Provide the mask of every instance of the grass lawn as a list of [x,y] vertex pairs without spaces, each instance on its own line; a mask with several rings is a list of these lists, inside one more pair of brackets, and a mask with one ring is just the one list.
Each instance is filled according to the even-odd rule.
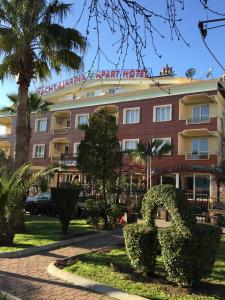
[[[11,251],[15,251],[25,249],[29,247],[35,246],[39,246],[49,244],[63,239],[60,222],[59,222],[58,218],[53,217],[33,216],[25,216],[26,224],[26,232],[22,234],[16,234],[14,239],[14,243],[12,247],[0,247],[0,252]],[[67,238],[71,238],[95,232],[88,224],[87,226],[86,220],[71,220],[70,224]]]
[[91,279],[101,283],[104,283],[121,289],[127,292],[145,297],[150,299],[159,300],[171,299],[176,300],[180,299],[185,300],[195,299],[196,300],[205,299],[209,300],[216,299],[225,300],[225,237],[223,237],[221,243],[214,271],[210,278],[202,282],[198,289],[192,290],[175,286],[167,281],[163,275],[163,263],[159,256],[157,260],[157,275],[153,278],[145,278],[140,275],[135,275],[130,265],[124,248],[115,248],[109,252],[101,253],[93,253],[82,255],[73,265],[66,268],[66,270]]

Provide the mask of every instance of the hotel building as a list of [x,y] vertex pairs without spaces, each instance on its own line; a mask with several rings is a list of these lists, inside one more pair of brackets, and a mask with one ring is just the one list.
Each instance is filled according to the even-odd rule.
[[[217,177],[223,175],[223,163],[225,156],[225,96],[222,80],[219,84],[217,79],[205,80],[197,80],[186,78],[177,78],[164,73],[158,77],[148,78],[144,70],[116,70],[114,71],[100,71],[89,73],[87,79],[84,74],[38,90],[44,100],[52,102],[49,112],[41,114],[33,113],[31,122],[32,128],[32,133],[29,158],[33,165],[33,169],[40,169],[53,163],[58,166],[67,164],[67,170],[61,180],[68,180],[64,177],[73,176],[77,172],[76,165],[77,148],[84,136],[83,132],[79,129],[79,125],[88,123],[90,115],[103,107],[107,107],[118,115],[118,137],[123,150],[134,149],[138,142],[146,142],[150,139],[156,139],[165,140],[173,145],[171,151],[159,159],[155,157],[152,160],[152,184],[162,183],[171,183],[191,194],[193,198],[200,194],[208,195],[214,201],[220,192],[220,197],[225,197],[225,190],[222,185],[218,192]],[[15,138],[15,117],[1,113],[0,118],[0,125],[5,126],[5,134],[0,136],[0,148],[9,156],[14,156]],[[146,171],[140,165],[138,172],[145,176]]]

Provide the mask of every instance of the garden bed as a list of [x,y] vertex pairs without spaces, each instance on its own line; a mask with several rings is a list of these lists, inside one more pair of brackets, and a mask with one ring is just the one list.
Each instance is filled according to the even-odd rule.
[[26,226],[26,232],[22,234],[16,234],[15,236],[13,245],[9,247],[0,247],[0,252],[6,252],[17,251],[29,248],[35,246],[41,246],[46,245],[67,239],[97,232],[94,230],[87,224],[86,220],[72,220],[70,224],[68,234],[64,236],[62,234],[60,221],[54,217],[32,216],[25,216]]
[[73,259],[64,261],[62,265],[58,262],[57,266],[62,268],[64,267],[66,271],[74,273],[81,276],[86,277],[100,283],[107,284],[116,288],[118,288],[128,293],[139,295],[151,299],[158,299],[162,300],[167,299],[208,299],[224,299],[225,291],[225,237],[223,237],[221,241],[220,247],[215,266],[214,271],[210,278],[204,281],[195,289],[182,288],[170,283],[165,279],[164,268],[161,257],[157,257],[157,271],[155,276],[146,278],[139,274],[135,274],[130,265],[124,248],[122,247],[81,255]]

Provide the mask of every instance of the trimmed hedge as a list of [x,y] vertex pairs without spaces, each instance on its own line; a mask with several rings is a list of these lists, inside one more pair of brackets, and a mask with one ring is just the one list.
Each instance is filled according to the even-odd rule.
[[62,230],[63,234],[66,234],[68,230],[69,224],[71,219],[74,214],[75,210],[75,205],[78,200],[78,199],[80,192],[80,187],[78,186],[68,188],[64,187],[51,188],[51,192],[52,198],[54,202],[59,215],[60,223],[61,221]]
[[186,201],[182,192],[171,185],[159,185],[151,188],[145,195],[142,208],[145,224],[127,225],[124,230],[124,234],[127,253],[133,267],[137,270],[147,274],[153,273],[155,265],[155,259],[157,248],[157,233],[154,220],[157,208],[161,206],[167,209],[171,217],[171,223],[170,227],[159,232],[159,241],[167,275],[167,279],[182,286],[192,286],[197,284],[201,279],[206,277],[211,273],[215,260],[221,236],[221,229],[217,226],[205,224],[197,224],[196,219]]
[[155,221],[154,221],[157,209],[160,205],[167,209],[170,215],[171,219],[171,225],[176,232],[180,235],[184,236],[186,235],[190,235],[191,228],[195,225],[196,221],[195,217],[192,212],[188,204],[184,199],[184,195],[182,191],[177,189],[172,185],[159,185],[151,188],[144,196],[142,210],[143,216],[147,226],[150,228],[155,228]]
[[159,240],[162,250],[162,255],[167,275],[167,279],[182,286],[195,286],[203,278],[207,277],[212,271],[215,261],[218,247],[220,242],[221,234],[221,229],[217,226],[206,224],[196,224],[195,228],[190,237],[185,237],[177,235],[173,228],[169,228],[159,232]]
[[127,254],[134,269],[142,273],[147,275],[153,273],[155,269],[155,262],[157,247],[157,230],[151,230],[147,228],[144,224],[130,224],[125,226],[124,231],[125,244],[126,248]]

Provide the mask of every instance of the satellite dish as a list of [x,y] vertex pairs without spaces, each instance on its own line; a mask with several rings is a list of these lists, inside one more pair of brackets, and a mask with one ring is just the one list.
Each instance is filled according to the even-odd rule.
[[213,66],[211,66],[208,70],[207,74],[206,75],[207,78],[211,77],[212,78],[213,78],[213,74],[212,76],[213,70]]
[[196,73],[196,69],[192,68],[191,68],[187,70],[185,74],[187,78],[191,78],[191,80]]

